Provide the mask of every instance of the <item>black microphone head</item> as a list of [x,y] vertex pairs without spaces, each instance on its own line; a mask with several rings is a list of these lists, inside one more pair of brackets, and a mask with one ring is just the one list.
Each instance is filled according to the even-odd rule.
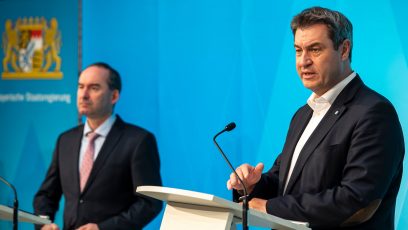
[[228,132],[232,130],[236,127],[236,124],[233,122],[229,123],[225,128],[225,131],[229,131]]

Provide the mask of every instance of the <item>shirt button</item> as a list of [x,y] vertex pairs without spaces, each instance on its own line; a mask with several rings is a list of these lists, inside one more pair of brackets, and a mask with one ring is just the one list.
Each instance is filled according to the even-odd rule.
[[80,202],[81,205],[84,201],[82,199],[78,202]]

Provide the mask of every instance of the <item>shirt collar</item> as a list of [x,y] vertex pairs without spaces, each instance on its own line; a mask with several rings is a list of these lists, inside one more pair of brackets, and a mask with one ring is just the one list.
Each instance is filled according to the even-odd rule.
[[350,75],[341,81],[332,88],[326,92],[326,93],[319,97],[313,92],[310,96],[307,101],[308,105],[312,108],[313,111],[318,113],[319,112],[331,106],[337,97],[345,87],[349,83],[356,77],[356,72],[352,72]]
[[103,137],[106,137],[113,125],[116,120],[116,115],[112,114],[109,118],[102,123],[97,129],[93,130],[90,127],[87,121],[85,123],[84,130],[83,132],[84,136],[93,131]]

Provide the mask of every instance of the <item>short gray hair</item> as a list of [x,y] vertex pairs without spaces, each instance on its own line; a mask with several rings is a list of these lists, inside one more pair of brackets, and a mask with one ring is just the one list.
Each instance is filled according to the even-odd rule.
[[306,28],[310,26],[318,24],[322,24],[326,25],[328,29],[329,37],[332,41],[335,50],[337,50],[344,40],[346,39],[350,40],[350,51],[349,58],[351,63],[353,40],[353,27],[351,22],[340,12],[321,7],[312,7],[304,10],[293,18],[291,24],[291,29],[294,36],[298,28]]

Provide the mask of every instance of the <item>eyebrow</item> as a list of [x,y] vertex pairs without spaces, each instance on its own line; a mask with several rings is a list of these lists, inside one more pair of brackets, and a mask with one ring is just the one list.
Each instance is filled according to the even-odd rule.
[[[322,43],[318,42],[314,42],[316,43],[313,43],[305,47],[306,49],[309,48],[316,46],[323,46]],[[301,46],[294,44],[294,47],[297,48],[301,48]]]
[[[102,85],[98,83],[92,83],[86,86],[91,87],[96,86],[100,87]],[[79,81],[78,86],[83,86],[87,84],[81,83]]]

